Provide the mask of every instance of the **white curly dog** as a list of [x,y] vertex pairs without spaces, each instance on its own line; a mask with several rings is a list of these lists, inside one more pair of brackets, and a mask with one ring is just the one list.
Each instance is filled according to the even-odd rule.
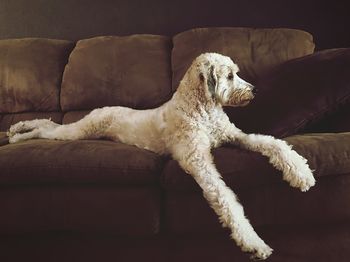
[[276,168],[283,172],[283,178],[292,186],[298,188],[302,191],[306,191],[315,184],[315,180],[306,160],[291,148],[286,142],[269,136],[254,134],[245,134],[232,123],[224,112],[222,106],[246,106],[254,97],[254,87],[237,76],[238,66],[228,57],[214,53],[205,53],[196,58],[186,73],[172,99],[158,108],[146,110],[136,110],[124,107],[107,107],[96,109],[79,121],[65,125],[60,125],[46,119],[20,122],[14,125],[9,129],[8,133],[10,144],[33,138],[40,138],[64,140],[93,139],[106,138],[132,145],[161,154],[169,154],[176,160],[185,171],[191,175],[203,190],[203,195],[217,214],[223,226],[231,230],[231,236],[242,250],[251,253],[253,258],[266,259],[273,251],[257,234],[244,214],[243,208],[233,191],[226,186],[214,164],[211,149],[219,146],[224,143],[233,143],[249,150],[256,151],[269,158],[270,163]]

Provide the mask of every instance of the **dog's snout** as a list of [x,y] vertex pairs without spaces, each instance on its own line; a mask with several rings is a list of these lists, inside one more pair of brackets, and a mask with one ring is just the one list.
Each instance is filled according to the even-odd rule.
[[256,87],[252,86],[251,89],[252,92],[255,96],[258,92],[258,89]]

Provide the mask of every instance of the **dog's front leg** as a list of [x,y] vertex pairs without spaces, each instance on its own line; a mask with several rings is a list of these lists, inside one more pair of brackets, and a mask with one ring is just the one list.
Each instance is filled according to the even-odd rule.
[[253,134],[246,134],[232,125],[231,129],[227,135],[229,141],[242,147],[249,150],[261,153],[263,155],[268,157],[271,164],[277,169],[283,172],[283,179],[287,181],[291,186],[299,188],[303,192],[308,190],[311,187],[315,185],[315,179],[307,163],[307,160],[295,151],[284,141],[267,135]]
[[215,166],[213,163],[212,156],[209,148],[203,149],[203,146],[191,146],[191,142],[186,143],[181,143],[185,146],[179,146],[173,156],[184,170],[191,175],[203,190],[203,194],[206,199],[219,217],[219,219],[224,227],[230,228],[231,232],[231,236],[243,251],[252,253],[254,258],[265,259],[272,253],[272,249],[257,235],[247,218],[245,217],[243,208],[233,191],[226,186]]

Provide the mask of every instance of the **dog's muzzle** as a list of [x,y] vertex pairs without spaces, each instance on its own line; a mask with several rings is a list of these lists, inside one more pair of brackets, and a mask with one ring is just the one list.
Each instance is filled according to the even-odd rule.
[[252,86],[251,89],[252,94],[255,96],[257,95],[258,91],[258,89],[256,87]]
[[232,94],[229,104],[231,105],[229,106],[236,106],[240,107],[245,106],[249,104],[251,100],[253,100],[257,93],[257,88],[255,87],[251,84],[242,79],[237,75],[236,74],[235,81],[235,90]]

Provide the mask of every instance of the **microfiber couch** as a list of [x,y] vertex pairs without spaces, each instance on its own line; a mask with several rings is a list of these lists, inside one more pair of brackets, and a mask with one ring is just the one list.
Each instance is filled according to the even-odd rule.
[[289,29],[215,28],[202,28],[187,31],[171,37],[155,35],[103,36],[74,42],[59,40],[32,38],[0,40],[0,262],[17,261],[123,261],[249,261],[249,256],[241,252],[229,237],[229,232],[221,227],[215,214],[203,199],[199,186],[170,158],[131,146],[105,140],[58,141],[39,139],[9,145],[5,130],[18,121],[40,118],[51,118],[54,122],[66,124],[78,120],[94,108],[118,105],[140,109],[155,108],[171,98],[186,70],[196,55],[209,51],[231,56],[240,68],[240,76],[258,87],[259,92],[255,100],[245,108],[225,108],[231,120],[244,131],[268,134],[284,139],[298,152],[307,158],[317,180],[316,186],[305,193],[289,186],[263,156],[228,145],[214,150],[215,162],[225,181],[238,195],[247,215],[260,236],[275,250],[269,261],[349,261],[350,253],[350,48],[314,51],[313,37],[306,31]]

